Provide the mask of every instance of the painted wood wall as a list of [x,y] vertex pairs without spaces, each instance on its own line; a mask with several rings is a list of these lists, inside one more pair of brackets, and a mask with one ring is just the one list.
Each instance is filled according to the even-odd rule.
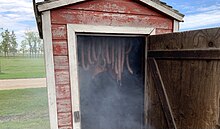
[[118,1],[114,0],[94,0],[73,5],[66,6],[58,9],[51,10],[52,33],[53,47],[54,60],[55,68],[55,78],[57,98],[57,102],[58,122],[59,129],[72,129],[72,117],[71,104],[70,79],[67,42],[67,30],[66,25],[67,23],[76,24],[106,25],[111,26],[121,26],[144,27],[152,27],[156,28],[156,34],[168,33],[173,32],[173,19],[169,17],[164,14],[160,13],[153,9],[145,6],[132,0],[122,0]]
[[[220,74],[220,65],[219,60],[213,60],[209,58],[208,60],[194,59],[181,59],[181,54],[178,54],[179,59],[170,59],[156,59],[163,83],[166,90],[169,101],[175,120],[178,129],[219,129],[220,119],[220,88],[219,84],[220,80],[219,76]],[[180,50],[207,50],[207,54],[209,50],[215,49],[220,47],[220,28],[215,28],[213,29],[208,29],[192,31],[177,33],[161,35],[151,36],[149,39],[149,50]],[[155,81],[153,81],[152,74],[148,66],[148,95],[149,99],[148,103],[149,109],[147,113],[150,116],[154,116],[147,119],[148,125],[152,125],[156,129],[167,129],[168,127],[166,120],[164,117],[164,113],[160,106],[161,104],[156,91],[155,85]],[[210,54],[212,56],[219,54]]]

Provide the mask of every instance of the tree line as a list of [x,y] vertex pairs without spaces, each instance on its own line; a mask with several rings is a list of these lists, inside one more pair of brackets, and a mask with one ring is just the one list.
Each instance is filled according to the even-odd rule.
[[27,56],[27,55],[32,58],[33,57],[39,57],[43,55],[43,43],[41,39],[39,37],[38,33],[33,31],[26,31],[23,36],[23,39],[20,44],[19,42],[18,44],[17,39],[14,31],[9,31],[8,29],[1,31],[0,46],[0,51],[1,55],[6,56],[4,57],[12,56],[16,56],[20,55]]

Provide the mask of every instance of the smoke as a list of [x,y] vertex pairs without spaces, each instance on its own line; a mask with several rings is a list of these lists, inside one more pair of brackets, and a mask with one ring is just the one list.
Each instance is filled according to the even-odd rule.
[[[144,120],[144,54],[145,42],[144,38],[112,37],[106,37],[78,36],[78,43],[79,75],[80,95],[81,121],[82,129],[145,129]],[[89,43],[99,42],[100,43],[116,43],[116,45],[122,42],[126,43],[130,42],[132,45],[132,50],[129,56],[129,60],[130,66],[133,71],[133,75],[126,66],[123,68],[120,82],[112,71],[110,66],[106,66],[105,70],[101,70],[96,74],[93,73],[99,68],[94,65],[88,66],[88,69],[83,68],[82,64],[81,49],[80,45],[84,42],[88,42],[83,45],[89,45]]]

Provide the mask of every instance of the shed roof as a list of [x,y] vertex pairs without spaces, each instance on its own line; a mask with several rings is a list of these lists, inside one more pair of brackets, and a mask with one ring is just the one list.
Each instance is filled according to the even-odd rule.
[[[176,10],[172,8],[173,7],[166,4],[167,3],[162,2],[159,0],[137,0],[135,1],[139,1],[160,11],[170,16],[179,21],[183,21],[183,18],[185,16]],[[56,8],[68,5],[77,3],[81,2],[90,1],[88,0],[46,0],[43,2],[38,3],[38,11],[40,12],[53,9]]]
[[[36,0],[33,0],[34,7],[37,23],[41,38],[42,36],[41,32],[42,34],[41,28],[39,28],[40,25],[41,27],[41,22],[40,13],[49,10],[54,9],[60,7],[66,6],[71,4],[75,4],[81,2],[90,1],[88,0],[45,0],[36,4],[35,1]],[[166,3],[159,0],[135,0],[133,1],[138,1],[151,7],[154,8],[159,11],[173,18],[178,21],[183,22],[184,15],[178,11],[172,8],[173,7],[166,4]]]

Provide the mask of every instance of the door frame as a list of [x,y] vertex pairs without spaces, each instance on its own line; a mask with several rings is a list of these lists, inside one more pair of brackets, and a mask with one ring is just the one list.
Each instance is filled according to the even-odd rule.
[[[77,45],[77,35],[83,34],[86,35],[86,34],[93,35],[116,36],[130,36],[128,37],[137,36],[143,36],[147,37],[149,35],[154,35],[156,32],[155,28],[143,27],[129,27],[109,26],[91,25],[71,24],[67,24],[67,30],[68,44],[69,64],[70,77],[71,93],[72,111],[73,129],[81,129],[80,106],[80,94],[79,89],[78,74]],[[80,121],[79,122],[75,122],[75,115],[74,115],[77,111],[79,116]],[[147,38],[146,40],[146,45],[147,43]],[[145,59],[146,57],[147,59],[147,53],[146,55]]]

